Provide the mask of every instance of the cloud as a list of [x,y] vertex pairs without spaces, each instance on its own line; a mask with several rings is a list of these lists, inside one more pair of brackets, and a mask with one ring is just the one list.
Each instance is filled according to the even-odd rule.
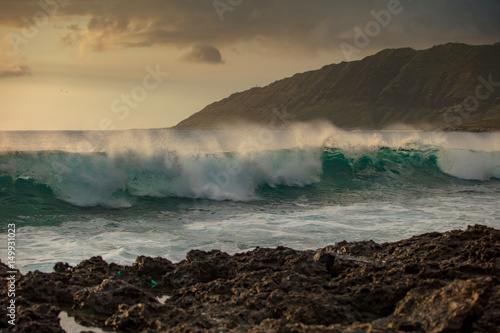
[[87,25],[86,29],[81,36],[82,46],[83,49],[90,49],[95,52],[100,52],[112,50],[119,46],[127,46],[128,41],[132,39],[129,30],[130,19],[125,16],[117,16],[115,17],[92,17]]
[[182,60],[193,62],[207,63],[212,64],[222,64],[223,62],[220,51],[216,48],[212,46],[208,45],[195,45],[191,51],[183,56]]
[[72,24],[65,27],[61,27],[67,31],[64,35],[60,37],[60,44],[63,46],[71,46],[81,42],[82,38],[82,30],[78,24]]
[[[72,20],[87,21],[86,27],[79,31],[73,26],[66,26],[66,35],[62,34],[62,45],[79,44],[81,49],[93,52],[107,52],[118,48],[163,46],[194,49],[185,56],[191,60],[212,63],[217,62],[217,54],[205,46],[210,46],[217,50],[243,43],[254,46],[254,52],[264,49],[274,54],[289,55],[291,51],[303,51],[313,54],[325,51],[339,51],[340,42],[353,43],[354,26],[362,28],[373,19],[371,11],[377,12],[388,8],[389,0],[360,1],[342,0],[331,1],[289,0],[263,0],[243,1],[237,6],[226,0],[219,0],[229,5],[229,10],[218,13],[212,1],[186,0],[72,0],[68,2],[60,0],[43,0],[49,2],[65,2],[50,19],[56,24],[58,20],[67,22]],[[500,3],[496,0],[473,1],[469,0],[422,0],[416,1],[400,0],[403,11],[391,18],[390,25],[372,40],[367,50],[388,47],[415,46],[427,46],[449,41],[476,43],[490,43],[498,40],[500,33]],[[38,1],[26,0],[0,1],[0,26],[22,28],[25,24],[22,18],[32,19],[34,13],[43,10]]]
[[10,78],[31,75],[31,71],[29,66],[23,64],[23,58],[14,52],[11,42],[8,36],[3,37],[5,38],[0,39],[0,78]]
[[30,69],[28,66],[22,65],[12,65],[14,66],[10,66],[10,68],[6,68],[2,69],[1,65],[0,67],[0,78],[7,78],[31,75]]

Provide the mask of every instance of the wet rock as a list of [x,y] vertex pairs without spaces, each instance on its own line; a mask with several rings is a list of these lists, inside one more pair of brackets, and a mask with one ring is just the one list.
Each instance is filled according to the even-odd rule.
[[117,311],[120,304],[126,304],[130,305],[138,303],[156,303],[158,302],[154,297],[135,287],[121,280],[116,280],[106,279],[99,286],[88,288],[78,291],[73,294],[75,310],[82,310],[86,312],[103,316],[109,316],[113,314]]
[[76,266],[72,268],[70,273],[71,275],[72,283],[85,287],[89,287],[97,285],[110,276],[114,276],[119,269],[114,270],[109,264],[105,262],[101,256],[96,256],[82,262]]
[[373,258],[361,256],[357,256],[349,255],[324,250],[316,253],[314,259],[326,265],[327,271],[333,276],[337,276],[344,271],[348,269],[357,268],[362,268],[362,266],[364,270],[370,269],[374,269],[379,268],[385,265],[384,261],[377,260]]
[[292,324],[286,320],[280,319],[266,319],[259,326],[251,328],[250,332],[255,333],[273,332],[294,333],[314,333],[318,332],[339,333],[383,333],[398,332],[394,329],[385,327],[378,327],[368,323],[355,323],[351,325],[333,325],[329,326],[319,325],[306,325],[299,323]]
[[151,331],[155,332],[181,326],[188,323],[192,331],[197,329],[204,330],[209,329],[211,326],[203,315],[194,315],[183,309],[177,308],[167,305],[151,303],[130,305],[123,304],[119,306],[118,311],[105,322],[106,326],[114,330],[126,332],[130,332]]
[[172,262],[166,259],[160,257],[152,258],[145,256],[138,256],[135,262],[132,266],[135,271],[137,276],[146,276],[152,279],[159,280],[166,274],[174,270],[175,266]]
[[36,271],[34,272],[29,272],[24,276],[20,277],[18,281],[18,286],[19,294],[33,302],[38,303],[67,304],[71,304],[72,300],[72,291],[76,289],[69,284],[69,279],[66,275],[58,273],[45,273]]
[[439,289],[429,291],[428,288],[416,288],[409,292],[407,296],[400,302],[393,315],[381,321],[382,323],[389,321],[391,326],[405,331],[412,330],[418,330],[438,332],[454,332],[471,331],[473,323],[482,316],[491,295],[491,290],[495,284],[494,278],[489,277],[477,278],[479,279],[460,280],[454,281],[447,285]]
[[[184,260],[175,264],[166,259],[140,256],[132,266],[108,264],[100,257],[93,257],[74,267],[61,263],[56,264],[54,273],[34,272],[19,276],[19,308],[25,310],[25,324],[41,325],[34,322],[42,309],[49,313],[46,321],[40,320],[50,333],[55,327],[54,309],[64,309],[73,306],[75,318],[82,324],[91,323],[114,330],[126,332],[214,332],[227,331],[276,332],[394,332],[399,331],[500,332],[500,231],[479,225],[469,227],[464,231],[457,230],[444,233],[428,233],[397,242],[378,244],[372,241],[354,242],[341,242],[316,251],[299,251],[282,247],[272,249],[258,248],[249,252],[230,255],[220,251],[191,250]],[[155,298],[166,293],[172,296],[162,304]],[[7,299],[5,291],[0,291],[0,302]],[[0,275],[7,270],[0,264]]]
[[58,316],[60,312],[59,308],[46,304],[35,304],[30,306],[19,306],[18,308],[16,325],[9,331],[14,332],[24,332],[28,333],[35,332],[60,333],[66,333],[60,326]]
[[165,306],[158,304],[147,304],[139,303],[141,304],[132,305],[122,304],[118,306],[118,311],[106,320],[105,325],[115,330],[134,332],[139,332],[145,329],[158,330],[162,329],[159,319],[163,313],[165,313],[170,309]]
[[491,295],[484,309],[483,313],[477,321],[472,324],[472,330],[480,332],[494,332],[499,330],[500,324],[500,287],[497,281],[495,288],[492,288]]
[[73,267],[68,264],[69,263],[57,262],[54,267],[54,272],[63,273],[72,268]]

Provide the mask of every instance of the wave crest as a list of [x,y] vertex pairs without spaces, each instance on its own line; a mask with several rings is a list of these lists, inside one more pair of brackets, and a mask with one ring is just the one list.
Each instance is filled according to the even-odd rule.
[[258,198],[254,191],[261,185],[278,186],[305,186],[319,181],[322,170],[320,150],[285,150],[274,152],[255,152],[251,154],[240,154],[232,153],[180,156],[173,152],[151,155],[143,155],[136,152],[129,152],[112,156],[102,153],[86,154],[59,152],[13,153],[0,155],[0,176],[8,175],[13,179],[32,179],[36,182],[47,185],[58,198],[78,206],[90,206],[101,205],[113,207],[130,207],[132,203],[128,196],[174,197],[245,201]]
[[[2,134],[0,149],[0,177],[8,177],[13,180],[28,179],[48,187],[56,197],[77,206],[131,207],[135,197],[172,197],[243,201],[258,199],[261,187],[291,186],[302,187],[319,183],[332,192],[340,182],[348,187],[354,184],[409,184],[417,182],[431,186],[433,181],[449,182],[449,176],[469,180],[487,181],[493,178],[500,178],[500,134],[397,132],[345,132],[326,125],[314,128],[303,125],[288,131],[252,130],[240,132],[166,131],[159,130],[120,132],[112,132],[103,136],[102,149],[78,149],[88,138],[88,133],[26,133]],[[72,147],[61,148],[62,142],[70,142]],[[0,185],[0,193],[12,191]],[[18,145],[23,148],[13,150]]]

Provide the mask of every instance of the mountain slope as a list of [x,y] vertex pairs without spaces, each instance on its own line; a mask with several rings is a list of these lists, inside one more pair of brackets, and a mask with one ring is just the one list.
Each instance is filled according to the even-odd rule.
[[[359,61],[328,65],[318,70],[297,74],[292,77],[277,81],[263,88],[255,88],[232,95],[225,99],[209,105],[199,112],[179,123],[175,129],[213,129],[248,121],[261,124],[269,124],[276,116],[272,109],[285,110],[292,116],[294,121],[327,120],[342,128],[351,129],[381,129],[398,124],[404,124],[419,128],[478,130],[500,129],[500,84],[478,88],[480,100],[475,97],[477,87],[482,84],[478,78],[482,76],[486,81],[500,82],[500,43],[492,45],[473,46],[462,44],[450,43],[418,51],[409,48],[384,50]],[[458,109],[451,109],[458,105],[463,105]]]

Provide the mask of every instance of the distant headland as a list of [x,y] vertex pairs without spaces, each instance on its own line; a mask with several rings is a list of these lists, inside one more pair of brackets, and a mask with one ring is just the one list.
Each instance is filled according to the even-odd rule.
[[416,50],[409,48],[387,49],[358,61],[327,65],[320,69],[298,74],[272,83],[265,87],[258,87],[234,94],[220,101],[213,103],[176,125],[175,129],[222,129],[249,122],[265,125],[271,124],[284,114],[290,122],[305,122],[317,120],[326,120],[343,129],[356,129],[377,130],[395,128],[409,128],[428,130],[488,131],[500,130],[500,47],[500,43],[476,46],[456,43],[449,43],[422,50]]

